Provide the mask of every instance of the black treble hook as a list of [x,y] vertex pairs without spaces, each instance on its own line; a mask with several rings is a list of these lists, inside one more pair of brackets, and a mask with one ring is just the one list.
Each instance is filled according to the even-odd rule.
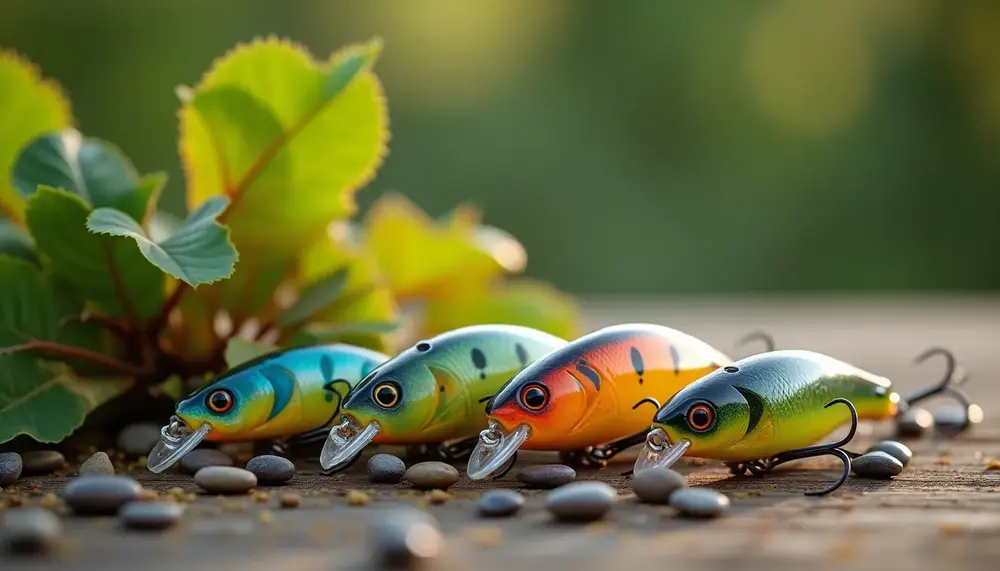
[[775,350],[776,346],[775,342],[772,336],[765,332],[761,331],[754,331],[745,336],[736,343],[736,347],[737,349],[753,341],[762,341],[766,348],[765,352],[771,352]]
[[967,429],[973,423],[970,416],[970,410],[974,405],[968,395],[958,387],[968,379],[968,373],[958,363],[952,352],[942,347],[931,347],[916,357],[914,363],[919,364],[936,355],[944,356],[946,363],[946,369],[942,378],[938,383],[903,399],[907,409],[917,403],[936,396],[949,396],[963,406],[964,414],[963,424],[959,427],[957,432],[961,432]]

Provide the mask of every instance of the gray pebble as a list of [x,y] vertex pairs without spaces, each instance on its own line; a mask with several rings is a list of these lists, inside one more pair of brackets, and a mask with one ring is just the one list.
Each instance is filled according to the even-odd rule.
[[404,461],[394,455],[381,453],[372,456],[367,463],[367,468],[370,480],[379,483],[398,483],[403,477],[406,472],[406,467]]
[[614,489],[606,483],[595,481],[582,481],[567,484],[548,493],[546,501],[546,508],[558,519],[564,521],[592,521],[602,518],[611,508],[615,503],[617,495]]
[[233,466],[234,464],[231,458],[225,454],[215,449],[196,449],[187,453],[181,458],[179,463],[182,471],[188,474],[195,474],[203,468],[210,466]]
[[881,451],[876,451],[867,453],[852,460],[852,470],[856,475],[864,478],[877,479],[887,479],[892,477],[901,473],[903,469],[903,464],[897,459],[888,453]]
[[429,461],[416,464],[407,469],[403,478],[415,487],[421,489],[446,489],[458,481],[459,475],[457,469],[450,465],[442,462],[434,461]]
[[265,484],[276,485],[285,484],[295,476],[295,466],[289,459],[273,455],[262,455],[252,458],[246,465],[246,470],[251,472],[256,476],[259,483]]
[[25,508],[17,510],[8,510],[5,515],[0,526],[0,537],[9,551],[16,553],[43,552],[51,550],[56,544],[61,534],[62,525],[58,517],[49,510],[42,508]]
[[575,480],[576,474],[575,470],[569,466],[558,464],[545,464],[528,466],[520,470],[517,475],[518,480],[534,488],[546,489],[550,489],[565,485]]
[[65,459],[63,455],[57,451],[47,450],[41,450],[37,451],[30,451],[23,454],[22,459],[23,472],[26,474],[45,474],[53,472],[62,468],[65,466]]
[[83,463],[79,470],[79,475],[114,475],[115,471],[114,467],[108,455],[104,452],[97,452]]
[[119,515],[126,527],[137,529],[156,530],[169,528],[177,523],[183,514],[183,507],[175,502],[156,501],[152,502],[136,501],[127,504],[121,508]]
[[141,490],[141,485],[132,478],[124,476],[88,475],[71,480],[63,489],[62,494],[64,500],[74,513],[81,515],[113,515],[125,504],[138,498]]
[[942,432],[954,432],[960,430],[967,421],[971,426],[982,422],[984,416],[982,408],[977,405],[973,404],[966,409],[961,406],[944,406],[935,408],[932,412],[935,426]]
[[160,431],[162,427],[149,423],[138,423],[128,425],[121,430],[118,436],[117,441],[119,447],[126,455],[137,456],[148,455],[149,453],[161,438]]
[[901,437],[918,437],[925,434],[934,427],[934,417],[929,411],[923,408],[915,407],[909,409],[898,417],[896,421],[897,434]]
[[22,470],[22,459],[19,454],[12,452],[0,453],[0,485],[6,485],[14,483],[20,477]]
[[726,511],[730,504],[729,498],[723,494],[710,489],[700,488],[689,488],[685,487],[674,492],[670,498],[670,505],[679,511],[681,515],[692,517],[717,517]]
[[369,530],[369,537],[377,566],[385,568],[414,568],[437,557],[441,553],[443,546],[443,539],[436,520],[430,514],[411,508],[388,510],[373,521]]
[[866,453],[877,451],[884,452],[897,459],[905,468],[912,458],[913,454],[911,450],[905,445],[896,441],[886,440],[878,443],[866,450]]
[[245,493],[257,486],[257,478],[253,473],[243,469],[229,466],[208,466],[198,471],[194,477],[195,484],[212,493],[229,494]]
[[644,502],[654,504],[664,504],[668,502],[671,495],[677,490],[686,486],[686,478],[682,475],[667,468],[654,467],[641,470],[634,475],[632,481],[632,488],[637,497]]
[[526,501],[523,495],[513,490],[503,489],[494,489],[486,492],[482,495],[478,504],[478,510],[481,515],[488,517],[504,517],[512,515],[519,511]]

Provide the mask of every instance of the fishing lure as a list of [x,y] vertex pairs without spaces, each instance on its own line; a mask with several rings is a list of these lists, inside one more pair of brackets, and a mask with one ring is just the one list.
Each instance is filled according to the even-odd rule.
[[[684,455],[724,461],[734,474],[760,475],[788,461],[832,454],[843,461],[844,469],[839,481],[827,489],[806,495],[823,495],[838,489],[846,480],[851,470],[851,460],[859,455],[842,449],[855,435],[859,418],[870,420],[890,420],[915,403],[935,395],[949,394],[955,398],[969,400],[954,385],[955,359],[945,349],[933,348],[917,358],[919,362],[934,354],[945,355],[950,366],[941,382],[906,399],[893,390],[889,380],[826,355],[806,350],[780,350],[747,357],[708,374],[678,392],[657,411],[643,449],[635,463],[634,472],[654,466],[668,467]],[[849,435],[836,443],[813,445],[849,420],[851,424]]]
[[457,329],[420,342],[377,368],[357,385],[342,407],[342,422],[330,430],[320,458],[321,467],[328,473],[342,470],[351,464],[369,443],[402,444],[445,460],[457,460],[468,456],[486,419],[484,405],[511,377],[535,360],[567,344],[566,340],[531,328],[509,325],[476,325]]
[[603,328],[577,339],[530,365],[505,384],[487,406],[488,428],[482,431],[468,465],[468,473],[471,479],[482,479],[498,472],[501,477],[512,466],[519,448],[560,451],[565,463],[602,465],[622,451],[645,440],[654,409],[684,386],[732,361],[729,357],[701,340],[677,330],[653,324],[625,324]]
[[282,452],[289,446],[321,442],[339,414],[343,401],[355,384],[377,366],[388,360],[388,355],[343,343],[293,348],[269,353],[233,368],[180,402],[168,425],[161,428],[161,440],[149,455],[148,470],[160,473],[203,441],[272,441],[276,452]]

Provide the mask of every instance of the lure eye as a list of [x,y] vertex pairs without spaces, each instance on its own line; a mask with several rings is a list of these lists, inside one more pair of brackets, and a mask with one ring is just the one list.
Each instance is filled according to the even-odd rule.
[[228,390],[223,389],[219,389],[211,392],[206,399],[206,405],[209,410],[218,414],[223,414],[231,410],[234,404],[234,399],[232,395]]
[[384,408],[392,408],[398,404],[400,400],[400,389],[394,382],[383,382],[374,388],[373,393],[373,398],[378,406]]
[[520,400],[523,407],[530,411],[536,412],[541,410],[548,404],[549,398],[548,390],[544,386],[537,384],[530,384],[523,388],[520,394]]
[[690,428],[697,432],[704,432],[711,428],[714,423],[715,417],[715,413],[711,406],[703,403],[699,403],[690,408],[687,415],[687,421]]

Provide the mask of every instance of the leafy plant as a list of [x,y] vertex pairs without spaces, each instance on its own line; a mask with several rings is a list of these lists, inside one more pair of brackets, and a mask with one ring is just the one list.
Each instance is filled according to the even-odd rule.
[[525,249],[509,234],[481,223],[479,211],[464,204],[435,221],[398,193],[383,195],[361,221],[354,221],[356,192],[372,180],[387,153],[389,135],[386,102],[373,68],[383,47],[379,39],[347,47],[320,62],[297,44],[271,37],[238,46],[218,60],[195,86],[176,89],[181,102],[179,146],[186,182],[189,214],[181,221],[156,207],[167,178],[163,173],[139,174],[120,148],[77,132],[69,104],[59,87],[14,53],[0,52],[0,208],[6,220],[0,222],[0,443],[23,434],[39,442],[59,442],[76,430],[96,407],[125,394],[172,399],[230,366],[276,348],[310,343],[347,342],[392,352],[422,337],[478,322],[522,323],[570,338],[577,330],[574,302],[545,284],[509,278],[525,270]]

